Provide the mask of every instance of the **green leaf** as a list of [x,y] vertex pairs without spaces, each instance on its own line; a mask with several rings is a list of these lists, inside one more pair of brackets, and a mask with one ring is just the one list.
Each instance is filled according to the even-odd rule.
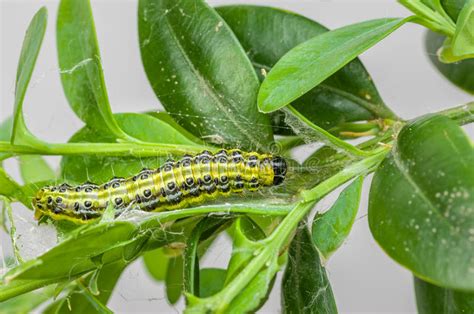
[[423,314],[435,314],[439,313],[450,314],[474,313],[474,293],[469,293],[452,290],[436,286],[415,277],[414,281],[418,313]]
[[277,272],[279,271],[286,261],[286,253],[281,257],[276,256],[268,261],[264,268],[254,277],[252,279],[239,295],[236,296],[228,306],[228,313],[252,313],[261,308],[268,298],[272,290]]
[[6,225],[3,225],[5,229],[5,231],[9,230],[9,233],[11,244],[13,252],[14,260],[16,264],[20,264],[24,263],[24,260],[21,255],[17,243],[17,241],[19,238],[16,231],[15,218],[14,220],[12,208],[10,201],[1,197],[0,199],[2,202],[2,215],[6,212],[8,219],[9,225],[8,229],[7,229]]
[[[6,142],[10,142],[13,126],[13,117],[9,117],[1,123],[0,124],[0,141]],[[2,167],[2,160],[3,160],[11,156],[11,154],[7,153],[0,153],[0,167]]]
[[186,242],[186,248],[184,252],[184,290],[188,293],[200,296],[199,288],[200,284],[199,271],[199,266],[198,247],[205,234],[212,234],[226,221],[220,218],[206,217],[200,221],[192,231]]
[[381,247],[396,261],[411,270],[416,276],[445,287],[453,289],[474,290],[474,252],[473,248],[474,214],[474,149],[470,140],[455,122],[443,116],[425,116],[406,125],[399,134],[391,154],[387,157],[376,171],[371,187],[369,203],[369,223],[372,234]]
[[0,167],[0,194],[9,198],[12,199],[18,200],[25,204],[28,208],[30,205],[31,200],[23,193],[20,185],[15,181]]
[[454,84],[469,93],[474,94],[474,59],[468,59],[453,63],[447,64],[439,61],[438,54],[439,56],[439,50],[445,40],[445,36],[429,31],[426,36],[425,45],[429,58],[434,65],[444,76]]
[[113,313],[105,307],[121,274],[127,264],[124,260],[119,260],[119,261],[103,266],[97,270],[97,277],[90,276],[86,279],[89,283],[94,280],[99,293],[96,295],[81,284],[77,284],[67,295],[58,299],[46,309],[45,314],[60,313],[105,313],[103,312]]
[[467,2],[469,0],[441,0],[441,3],[443,7],[447,13],[452,19],[455,23],[456,22],[461,11],[464,6]]
[[227,268],[226,285],[239,274],[252,258],[254,253],[261,249],[262,245],[255,241],[265,238],[265,233],[249,218],[243,217],[238,219],[237,219],[231,231],[233,242],[233,248],[231,257]]
[[22,109],[27,88],[29,84],[44,36],[46,28],[47,18],[47,9],[43,6],[35,15],[30,23],[26,32],[22,47],[18,64],[15,89],[14,114],[13,130],[11,136],[11,143],[37,142],[38,141],[28,130],[25,124]]
[[53,296],[54,289],[52,287],[48,287],[40,291],[31,292],[23,294],[9,300],[0,303],[0,312],[6,314],[10,313],[13,314],[25,314],[35,312],[34,310]]
[[[83,226],[67,232],[65,240],[44,254],[10,270],[4,277],[4,283],[0,284],[0,302],[15,296],[54,283],[73,280],[77,277],[119,260],[132,261],[144,249],[151,249],[174,243],[183,243],[189,236],[189,231],[196,222],[196,219],[182,219],[189,217],[212,213],[229,215],[231,213],[247,213],[265,215],[286,215],[293,208],[294,204],[274,203],[265,202],[262,206],[262,201],[257,199],[250,202],[243,201],[239,198],[238,203],[228,204],[210,204],[192,208],[154,213],[148,213],[142,212],[139,216],[131,217],[132,222],[121,220],[105,223],[100,223]],[[144,248],[147,239],[149,243]],[[73,265],[69,262],[74,259]],[[169,222],[174,222],[170,227]]]
[[258,97],[258,108],[264,112],[272,112],[285,106],[297,99],[322,82],[356,57],[377,43],[404,24],[408,20],[389,18],[368,21],[343,27],[317,36],[299,45],[291,50],[280,59],[268,74],[261,86]]
[[[81,183],[85,181],[104,182],[115,176],[126,177],[140,171],[143,167],[154,168],[158,167],[167,158],[159,157],[141,158],[125,157],[121,158],[115,157],[81,156],[66,156],[62,158],[61,167],[62,177],[71,182]],[[150,115],[133,113],[115,114],[115,117],[119,126],[132,137],[148,142],[175,144],[179,144],[198,145],[185,135],[183,135],[166,122]],[[70,140],[70,142],[114,142],[114,137],[86,127],[77,132]]]
[[219,291],[224,287],[224,283],[226,276],[226,270],[218,268],[205,268],[200,270],[200,278],[199,285],[200,283],[199,289],[200,297],[204,298],[209,297],[213,295]]
[[61,80],[65,94],[71,107],[79,118],[83,120],[90,128],[118,138],[129,139],[128,135],[123,132],[115,121],[111,110],[107,93],[102,68],[102,63],[100,55],[92,12],[89,0],[61,0],[58,11],[57,24],[57,46]]
[[54,172],[48,164],[43,157],[36,155],[21,155],[19,158],[20,168],[20,172],[23,180],[25,184],[27,184],[42,181],[53,180],[56,178],[56,174]]
[[[232,234],[233,240],[233,248],[225,280],[225,286],[231,282],[231,280],[238,276],[248,264],[263,247],[266,244],[256,241],[265,239],[265,234],[261,228],[251,219],[247,217],[242,217],[237,220],[234,226]],[[286,254],[283,259],[276,256],[250,282],[243,291],[243,292],[233,299],[228,308],[229,311],[238,313],[245,312],[255,312],[265,303],[272,288],[274,283],[276,273],[278,272],[285,261]]]
[[349,234],[356,217],[359,205],[363,181],[363,177],[359,177],[343,190],[336,201],[330,209],[323,214],[317,213],[313,221],[312,228],[312,236],[313,242],[322,256],[326,259],[340,247]]
[[[257,73],[265,73],[270,71],[280,58],[297,45],[328,31],[328,29],[316,22],[296,14],[275,8],[246,5],[235,5],[216,8],[218,13],[222,16],[238,38],[251,61]],[[328,129],[344,122],[356,121],[373,119],[377,117],[393,117],[394,115],[384,104],[363,64],[357,58],[292,103],[295,108],[316,125]],[[274,131],[279,134],[289,134],[288,130],[290,127],[284,123],[284,115],[274,116]],[[261,80],[265,77],[261,75]]]
[[314,124],[299,112],[292,106],[288,105],[287,107],[283,109],[284,111],[292,122],[291,123],[298,126],[302,131],[299,131],[306,137],[311,140],[315,139],[322,142],[327,145],[333,147],[334,149],[343,151],[350,155],[359,156],[368,156],[373,153],[361,150],[349,143],[331,134],[327,131],[320,127]]
[[[134,241],[134,233],[136,229],[134,225],[130,223],[122,221],[111,224],[90,226],[77,229],[71,233],[70,237],[36,259],[25,263],[7,273],[4,279],[8,282],[15,280],[40,280],[57,279],[73,277],[96,268],[101,265],[116,261],[117,256],[122,257],[124,247]],[[74,259],[74,267],[69,263]]]
[[169,257],[164,253],[163,248],[159,248],[154,250],[143,253],[143,260],[145,265],[148,272],[155,280],[159,281],[163,281],[165,280],[169,262]]
[[176,130],[178,134],[187,138],[192,142],[201,145],[209,145],[204,143],[203,141],[191,133],[176,122],[168,113],[164,112],[150,112],[146,114],[148,114],[167,124],[171,127]]
[[169,260],[167,273],[166,278],[166,291],[167,299],[170,304],[175,304],[179,299],[182,293],[183,289],[183,282],[184,264],[183,257],[184,256],[180,255],[176,257]]
[[321,263],[318,251],[312,243],[311,236],[308,229],[301,224],[289,248],[288,263],[284,273],[282,284],[282,307],[285,313],[337,313],[337,309],[331,287],[324,267]]
[[177,122],[191,132],[212,143],[243,147],[249,149],[264,149],[272,140],[272,132],[269,118],[257,111],[256,100],[259,84],[258,79],[245,53],[229,27],[216,12],[201,0],[177,1],[171,0],[140,0],[138,9],[140,46],[143,64],[151,85],[160,101]]
[[452,40],[452,52],[455,57],[459,57],[463,59],[474,58],[474,0],[468,0],[459,15],[456,25],[456,31]]

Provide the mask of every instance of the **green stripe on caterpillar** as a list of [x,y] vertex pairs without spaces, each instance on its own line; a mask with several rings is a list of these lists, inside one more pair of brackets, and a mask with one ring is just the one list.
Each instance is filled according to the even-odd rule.
[[257,191],[260,187],[279,185],[284,181],[287,169],[286,161],[281,157],[253,152],[243,152],[236,149],[219,151],[215,154],[205,151],[195,156],[185,155],[178,161],[169,160],[156,170],[144,169],[132,177],[126,178],[115,178],[101,185],[90,183],[74,186],[66,184],[45,187],[39,190],[33,201],[36,220],[46,215],[56,220],[67,220],[77,223],[87,223],[101,217],[106,208],[112,203],[118,214],[128,207],[150,212],[170,210],[188,207],[215,198],[241,192],[245,189],[249,191]]

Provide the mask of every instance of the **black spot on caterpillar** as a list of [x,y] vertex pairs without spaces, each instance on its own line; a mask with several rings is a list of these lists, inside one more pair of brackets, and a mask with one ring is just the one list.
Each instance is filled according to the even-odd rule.
[[279,185],[284,181],[287,169],[286,161],[281,157],[234,149],[220,151],[215,154],[205,151],[195,156],[186,155],[178,161],[168,161],[156,170],[144,169],[137,174],[129,178],[114,178],[102,185],[98,185],[88,182],[78,186],[71,186],[67,184],[45,187],[39,190],[33,201],[36,219],[47,216],[57,220],[68,220],[77,223],[86,223],[101,217],[106,208],[112,203],[118,214],[126,208],[132,207],[145,211],[162,211],[183,208],[200,203],[206,200],[241,192],[245,189],[249,191],[255,191],[264,186]]

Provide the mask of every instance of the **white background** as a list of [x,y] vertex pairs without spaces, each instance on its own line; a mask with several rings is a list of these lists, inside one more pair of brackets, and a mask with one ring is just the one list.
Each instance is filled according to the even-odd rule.
[[[57,1],[27,1],[1,0],[1,85],[0,122],[12,114],[16,68],[24,33],[31,18],[41,5],[46,5],[49,12],[48,27],[43,45],[24,104],[27,126],[40,138],[53,142],[65,142],[83,124],[69,109],[60,84],[56,55],[55,38],[55,21]],[[415,312],[415,306],[411,274],[388,258],[373,240],[368,229],[366,214],[368,185],[366,181],[364,193],[358,219],[348,240],[329,262],[328,271],[340,313],[373,312]],[[403,27],[361,57],[386,103],[399,115],[407,119],[467,102],[471,97],[450,84],[431,66],[423,47],[424,30],[419,26],[411,24]],[[114,112],[141,111],[161,108],[145,76],[139,55],[137,32],[136,1],[126,0],[92,0],[93,8],[109,96]],[[363,20],[384,17],[408,16],[408,12],[394,1],[383,0],[363,1],[336,1],[324,0],[272,1],[258,0],[252,1],[208,1],[213,5],[236,3],[248,3],[281,7],[301,14],[318,21],[330,28],[335,28]],[[141,261],[137,261],[124,272],[108,305],[117,312],[177,312],[183,308],[183,301],[174,307],[167,305],[162,286],[149,279],[143,269]],[[204,261],[204,266],[224,266],[231,249],[229,243],[224,239],[213,245],[211,252]],[[275,285],[271,298],[260,312],[280,313],[279,286]],[[7,170],[18,179],[18,170],[14,160],[6,161]],[[2,244],[8,256],[8,237],[2,233]],[[323,209],[331,205],[331,197],[318,206]],[[50,164],[57,166],[59,158],[49,157]],[[473,135],[473,126],[467,131]]]

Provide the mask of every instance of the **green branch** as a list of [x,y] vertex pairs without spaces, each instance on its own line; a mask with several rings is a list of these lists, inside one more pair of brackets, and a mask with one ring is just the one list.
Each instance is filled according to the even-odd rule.
[[312,122],[290,105],[285,107],[287,108],[290,115],[291,114],[297,118],[304,123],[316,133],[322,140],[327,142],[331,145],[343,150],[350,154],[356,156],[365,157],[369,156],[373,154],[373,152],[363,151],[352,145],[334,136],[327,131],[316,125]]
[[437,113],[443,115],[444,115],[454,120],[460,124],[461,125],[465,125],[474,122],[474,102],[471,102],[466,104],[448,109]]
[[300,221],[309,213],[316,203],[316,202],[341,185],[350,180],[358,176],[366,174],[375,168],[385,157],[389,150],[386,150],[382,152],[364,159],[349,166],[335,175],[308,191],[303,192],[302,195],[304,200],[297,204],[293,210],[289,213],[275,230],[269,237],[261,242],[265,244],[260,252],[255,252],[255,256],[243,270],[222,290],[218,293],[208,298],[201,299],[188,295],[189,306],[188,311],[224,313],[231,302],[251,281],[259,272],[279,254],[281,249],[289,239]]
[[150,143],[77,143],[56,144],[48,143],[39,146],[25,145],[15,145],[8,142],[0,141],[0,152],[5,152],[11,155],[29,154],[48,155],[91,155],[114,156],[142,157],[159,156],[166,156],[170,154],[178,155],[188,153],[195,153],[200,152],[205,149],[210,149],[206,146],[196,145],[189,145]]

